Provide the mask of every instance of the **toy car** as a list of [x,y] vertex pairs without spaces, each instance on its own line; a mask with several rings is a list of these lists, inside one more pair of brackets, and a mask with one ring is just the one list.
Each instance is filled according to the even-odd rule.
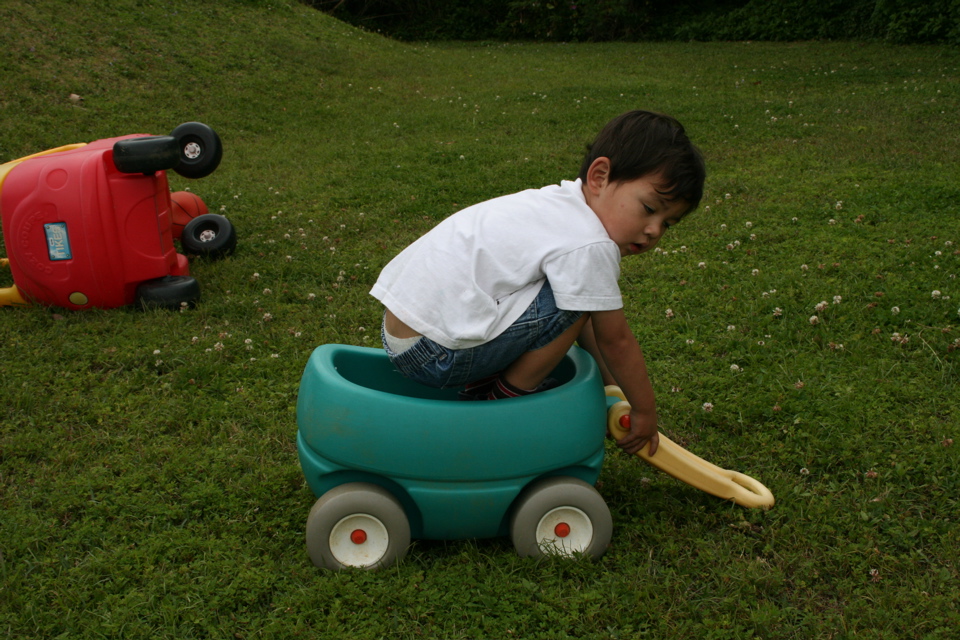
[[[484,402],[457,402],[457,390],[435,390],[405,379],[394,370],[383,350],[330,344],[314,349],[303,373],[297,405],[297,448],[305,479],[317,498],[306,521],[307,552],[315,565],[326,569],[387,567],[404,556],[411,539],[454,539],[510,536],[520,556],[563,555],[603,556],[612,536],[612,518],[604,500],[594,487],[603,462],[605,432],[619,439],[629,427],[630,408],[618,387],[603,387],[597,365],[587,353],[574,346],[551,376],[561,383],[557,388],[521,398]],[[660,434],[660,449],[652,458],[644,448],[637,455],[652,465],[698,489],[747,507],[772,507],[773,495],[755,479],[710,464]]]
[[222,156],[222,145],[215,131],[202,123],[192,122],[177,126],[169,136],[132,135],[64,146],[0,165],[0,213],[7,256],[0,264],[10,267],[15,285],[0,290],[0,306],[36,303],[73,309],[118,307],[138,302],[144,305],[175,308],[194,304],[199,297],[199,285],[190,275],[187,257],[176,252],[173,242],[178,236],[185,252],[217,258],[234,251],[237,235],[226,217],[207,213],[202,201],[188,192],[170,193],[165,170],[172,169],[187,178],[202,178],[217,169]]
[[303,375],[297,405],[299,458],[306,480],[318,499],[307,517],[307,551],[316,566],[330,569],[389,566],[405,554],[411,539],[454,539],[510,536],[518,553],[525,557],[547,554],[602,556],[612,536],[612,521],[607,504],[594,487],[604,458],[606,404],[599,372],[588,353],[573,348],[551,376],[563,384],[556,389],[508,401],[456,402],[457,390],[435,390],[407,380],[394,370],[382,349],[323,344],[312,353]]

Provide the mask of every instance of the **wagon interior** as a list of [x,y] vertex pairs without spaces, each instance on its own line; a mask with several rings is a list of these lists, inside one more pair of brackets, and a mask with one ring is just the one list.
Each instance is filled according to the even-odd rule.
[[[356,385],[381,392],[421,399],[444,400],[456,400],[459,389],[434,389],[407,379],[394,369],[389,360],[378,350],[361,353],[342,350],[333,356],[333,366],[339,376]],[[573,379],[577,367],[567,355],[549,376],[564,384]]]

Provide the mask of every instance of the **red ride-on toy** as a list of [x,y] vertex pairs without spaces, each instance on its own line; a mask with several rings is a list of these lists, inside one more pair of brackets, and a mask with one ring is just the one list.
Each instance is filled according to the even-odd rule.
[[214,130],[200,122],[180,124],[169,136],[132,135],[64,146],[0,165],[0,213],[7,256],[0,265],[10,267],[15,285],[0,289],[0,306],[36,303],[73,309],[120,307],[138,302],[147,307],[179,308],[192,305],[200,298],[199,284],[190,276],[187,257],[177,252],[172,241],[179,238],[184,252],[218,259],[234,251],[237,240],[233,225],[222,215],[209,214],[201,199],[189,192],[170,193],[166,173],[170,168],[186,178],[201,178],[215,171],[222,157],[222,143]]

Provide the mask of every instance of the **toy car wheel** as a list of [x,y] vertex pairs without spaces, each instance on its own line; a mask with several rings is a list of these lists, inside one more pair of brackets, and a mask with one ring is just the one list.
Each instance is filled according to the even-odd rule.
[[127,138],[116,142],[113,147],[113,162],[117,169],[124,173],[141,173],[150,175],[158,171],[164,171],[175,167],[180,160],[179,151],[176,138],[169,136],[145,136],[133,138]]
[[369,483],[348,483],[332,489],[319,498],[311,510],[306,523],[306,544],[309,556],[316,567],[336,570],[353,567],[372,570],[391,566],[404,556],[410,543],[410,525],[401,504],[390,492],[379,486]]
[[166,276],[141,283],[136,290],[136,297],[141,306],[146,309],[157,308],[176,310],[185,306],[193,308],[200,297],[200,288],[198,282],[191,276]]
[[222,145],[218,135],[210,126],[197,122],[188,122],[180,125],[174,129],[171,135],[176,141],[178,146],[179,162],[172,168],[183,177],[194,179],[204,177],[210,174],[219,166],[222,156]]
[[216,259],[224,257],[230,254],[235,250],[237,243],[236,231],[231,222],[224,216],[217,214],[205,214],[196,217],[184,226],[180,239],[184,252]]
[[513,510],[510,528],[511,538],[518,554],[523,557],[536,557],[548,555],[558,555],[568,557],[579,555],[598,558],[604,554],[612,536],[612,519],[606,503],[594,487],[576,478],[559,476],[537,481],[524,490]]

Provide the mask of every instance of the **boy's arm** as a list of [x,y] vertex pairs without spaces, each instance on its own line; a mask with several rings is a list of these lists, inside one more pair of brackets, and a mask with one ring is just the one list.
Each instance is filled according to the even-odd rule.
[[[632,455],[650,442],[649,455],[655,455],[659,441],[656,408],[653,388],[648,376],[642,351],[627,322],[624,312],[620,310],[591,312],[590,320],[585,328],[583,346],[595,356],[602,357],[601,371],[604,365],[631,405],[630,422],[630,432],[616,444]],[[589,344],[591,337],[594,341],[594,345]]]

